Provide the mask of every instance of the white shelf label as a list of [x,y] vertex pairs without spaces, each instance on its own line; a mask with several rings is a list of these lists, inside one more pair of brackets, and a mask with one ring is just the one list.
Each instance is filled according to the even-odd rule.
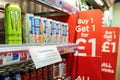
[[56,46],[33,46],[35,47],[30,47],[29,49],[31,57],[36,67],[36,69],[46,66],[51,64],[55,64],[54,63],[62,61],[62,59],[59,52],[58,51]]

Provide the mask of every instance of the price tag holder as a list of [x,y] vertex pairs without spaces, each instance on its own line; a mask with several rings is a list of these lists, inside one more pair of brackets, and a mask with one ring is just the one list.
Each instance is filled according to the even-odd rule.
[[0,66],[10,65],[13,64],[18,63],[22,61],[24,61],[30,59],[29,52],[26,48],[22,48],[24,49],[17,47],[10,47],[4,48],[5,47],[1,48],[0,49]]
[[57,47],[52,45],[53,46],[48,45],[50,46],[34,46],[29,48],[29,51],[32,59],[36,67],[36,69],[46,66],[51,64],[55,64],[54,63],[62,61],[62,59],[59,52],[58,53]]

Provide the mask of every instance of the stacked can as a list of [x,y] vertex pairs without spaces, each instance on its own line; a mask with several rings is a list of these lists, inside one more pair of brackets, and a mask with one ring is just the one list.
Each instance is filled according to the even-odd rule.
[[35,32],[36,43],[40,43],[39,42],[41,43],[40,36],[40,17],[39,16],[35,16],[34,19]]
[[66,73],[66,69],[67,63],[65,58],[62,58],[64,59],[60,62],[55,64],[53,64],[53,80],[64,80],[66,78],[67,74]]
[[23,30],[23,37],[24,37],[23,39],[24,43],[33,43],[48,44],[55,44],[68,43],[68,33],[69,35],[68,28],[68,24],[66,23],[61,22],[46,18],[37,16],[35,16],[32,14],[26,14],[25,16]]
[[60,40],[61,32],[61,26],[60,22],[56,22],[56,42],[57,44],[61,43],[61,38]]
[[65,35],[65,27],[64,23],[61,23],[61,31],[62,39],[61,37],[62,43],[64,43]]
[[49,44],[53,44],[54,42],[53,36],[54,26],[54,22],[51,18],[49,22],[50,23],[49,30],[49,35],[50,37]]
[[68,43],[69,31],[68,24],[66,23],[64,23],[65,32],[64,35],[64,43]]
[[62,58],[64,59],[60,62],[50,65],[37,69],[35,69],[35,67],[32,61],[25,62],[13,65],[11,65],[4,67],[0,68],[0,80],[63,80],[67,77],[66,72],[66,68],[67,62],[65,58]]
[[35,43],[35,32],[34,19],[34,15],[32,14],[25,14],[23,25],[23,43]]

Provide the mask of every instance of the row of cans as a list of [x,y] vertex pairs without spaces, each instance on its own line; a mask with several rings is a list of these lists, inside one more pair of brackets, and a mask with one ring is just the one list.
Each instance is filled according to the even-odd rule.
[[62,80],[66,78],[66,63],[65,58],[62,62],[56,63],[52,65],[50,65],[37,69],[35,69],[35,67],[32,61],[25,62],[18,64],[8,66],[1,68],[0,69],[0,80]]
[[55,44],[64,43],[68,43],[68,37],[69,33],[68,24],[66,23],[61,22],[46,18],[37,16],[35,16],[32,14],[25,14],[24,20],[23,23],[24,23],[23,28],[23,42],[26,43],[33,43],[48,44]]

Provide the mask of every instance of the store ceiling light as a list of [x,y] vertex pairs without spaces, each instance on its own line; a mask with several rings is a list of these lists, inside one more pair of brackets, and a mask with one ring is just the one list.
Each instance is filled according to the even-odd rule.
[[104,4],[102,0],[95,0],[98,5],[103,6]]

